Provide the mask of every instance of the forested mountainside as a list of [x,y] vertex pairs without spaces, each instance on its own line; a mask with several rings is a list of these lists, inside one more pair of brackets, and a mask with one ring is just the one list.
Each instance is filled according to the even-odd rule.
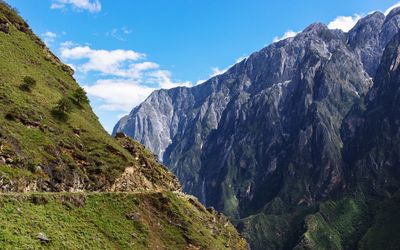
[[26,22],[9,6],[1,0],[0,5],[0,216],[0,249],[7,249],[228,249],[247,249],[247,244],[225,217],[214,210],[204,208],[196,199],[181,192],[181,187],[176,177],[155,159],[152,153],[139,143],[121,134],[114,139],[105,132],[91,108],[85,93],[73,78],[73,70],[59,60],[31,30]]
[[398,235],[394,232],[399,220],[398,211],[399,150],[397,140],[397,66],[398,34],[400,25],[400,8],[393,9],[387,16],[377,11],[363,18],[347,33],[337,30],[331,30],[321,23],[312,24],[294,37],[272,44],[235,65],[226,72],[192,88],[183,87],[156,91],[115,126],[114,133],[123,132],[147,146],[177,175],[186,191],[198,197],[202,203],[211,206],[228,215],[246,237],[254,249],[322,248],[335,249],[367,248],[378,249],[389,245],[395,248],[399,246]]

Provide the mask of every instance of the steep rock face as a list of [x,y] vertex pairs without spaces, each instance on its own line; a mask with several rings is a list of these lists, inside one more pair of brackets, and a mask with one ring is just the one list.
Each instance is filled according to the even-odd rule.
[[[210,135],[202,155],[204,164],[201,173],[205,180],[206,204],[215,206],[230,215],[239,212],[240,218],[261,210],[263,206],[278,196],[293,204],[312,204],[314,200],[325,196],[340,186],[342,180],[340,151],[342,144],[339,131],[341,121],[355,100],[365,93],[371,84],[361,65],[347,48],[344,34],[338,31],[330,31],[320,23],[309,27],[301,34],[288,43],[277,44],[275,48],[268,48],[246,62],[266,57],[265,62],[257,61],[253,64],[268,66],[269,61],[276,63],[284,69],[280,75],[278,69],[272,69],[273,74],[263,73],[264,79],[254,79],[254,86],[230,103],[226,109],[217,129]],[[275,59],[277,53],[288,55],[280,60]],[[264,88],[259,89],[263,83],[267,83]],[[298,190],[291,190],[294,185]]]
[[379,12],[372,13],[359,21],[349,32],[348,44],[352,47],[358,58],[363,64],[368,74],[372,77],[374,77],[382,55],[383,51],[388,43],[397,32],[400,26],[400,16],[398,15],[400,10],[396,8],[389,13],[387,17],[383,14]]
[[[114,132],[122,131],[143,143],[158,154],[163,161],[181,180],[185,191],[195,194],[204,204],[212,206],[236,219],[239,227],[251,241],[252,246],[256,249],[261,249],[267,245],[271,248],[291,248],[298,239],[295,233],[302,230],[297,220],[304,217],[304,213],[313,213],[316,205],[322,200],[334,197],[353,186],[348,169],[348,156],[343,157],[344,144],[351,140],[346,129],[342,128],[345,117],[361,123],[361,119],[348,117],[353,112],[371,87],[383,50],[399,29],[399,9],[395,9],[387,16],[377,12],[364,18],[348,33],[329,29],[322,24],[313,24],[296,36],[273,44],[235,65],[225,73],[193,88],[179,88],[154,92],[146,101],[136,108],[117,125]],[[168,136],[164,137],[147,128],[149,124],[163,128]],[[267,233],[260,233],[260,228]]]
[[[231,98],[239,93],[241,89],[233,89],[223,84],[224,82],[232,81],[234,76],[220,76],[210,80],[204,84],[191,88],[182,87],[169,90],[160,90],[156,91],[143,103],[132,111],[130,115],[121,119],[114,129],[113,135],[121,131],[139,141],[145,145],[159,157],[175,173],[179,173],[185,186],[189,187],[196,181],[200,165],[200,154],[203,142],[211,130],[216,129],[223,111]],[[190,164],[190,168],[184,167],[185,164]]]
[[364,100],[356,105],[346,119],[343,125],[343,137],[346,141],[345,153],[345,157],[349,170],[349,182],[359,188],[367,187],[370,192],[379,194],[385,196],[394,192],[400,187],[400,170],[399,165],[400,147],[400,136],[399,132],[400,116],[400,101],[399,97],[400,89],[400,34],[397,34],[386,49],[376,75],[373,86]]
[[305,218],[303,227],[305,231],[296,245],[295,249],[313,249],[317,248],[334,249],[397,249],[400,245],[400,219],[399,214],[400,202],[400,174],[399,161],[400,151],[399,147],[400,139],[399,131],[400,115],[399,103],[400,83],[400,32],[390,42],[386,48],[383,55],[375,77],[373,86],[365,97],[355,104],[342,124],[342,136],[344,143],[343,153],[345,180],[347,184],[347,192],[341,194],[341,198],[328,200],[319,204],[316,210]]

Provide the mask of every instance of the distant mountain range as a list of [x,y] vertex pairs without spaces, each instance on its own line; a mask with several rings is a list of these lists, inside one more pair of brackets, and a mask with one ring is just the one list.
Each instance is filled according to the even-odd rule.
[[120,120],[114,129],[114,133],[122,132],[141,142],[156,154],[178,177],[186,191],[198,197],[202,203],[227,214],[249,241],[253,249],[398,249],[400,245],[400,143],[400,100],[400,71],[398,67],[400,60],[400,8],[393,9],[387,16],[377,11],[363,18],[347,33],[337,30],[331,30],[321,23],[314,23],[294,37],[274,43],[233,66],[228,71],[192,88],[181,87],[153,92],[145,101]]

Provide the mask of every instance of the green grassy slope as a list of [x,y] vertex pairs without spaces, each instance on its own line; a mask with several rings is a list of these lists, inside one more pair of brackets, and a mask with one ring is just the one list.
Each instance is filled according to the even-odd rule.
[[335,201],[329,201],[321,203],[316,213],[306,216],[303,227],[305,231],[295,249],[399,249],[400,243],[400,194],[397,194],[392,197],[383,200],[366,196],[348,197]]
[[[142,145],[120,134],[114,139],[104,131],[84,95],[77,96],[81,89],[74,79],[72,70],[53,55],[14,10],[0,0],[0,222],[0,249],[247,249],[247,244],[225,217],[212,210],[207,210],[194,198],[180,192],[181,187],[175,176],[157,161],[151,152]],[[50,241],[43,242],[44,237]],[[37,238],[41,234],[42,240]]]
[[270,249],[369,249],[399,249],[400,243],[400,192],[394,195],[385,199],[378,197],[359,193],[353,196],[349,195],[343,198],[328,200],[315,205],[315,206],[294,212],[288,212],[284,213],[285,209],[281,207],[259,213],[243,219],[233,221],[249,242],[255,242],[254,247],[262,250],[266,245]]
[[[245,249],[245,240],[231,236],[237,234],[233,226],[223,217],[219,216],[213,211],[207,211],[194,199],[188,196],[178,196],[172,193],[144,192],[140,193],[98,193],[84,194],[62,193],[14,194],[0,195],[0,212],[0,245],[2,249],[36,249],[40,248],[49,249],[214,249]],[[36,237],[41,233],[48,238],[50,242],[43,242]]]
[[[136,159],[119,145],[119,143],[108,135],[101,126],[88,103],[77,103],[74,95],[80,88],[71,75],[72,71],[69,67],[60,62],[31,31],[25,22],[4,4],[0,4],[0,24],[4,23],[9,28],[7,32],[0,32],[0,165],[0,175],[5,183],[19,183],[19,185],[0,185],[0,189],[7,191],[20,191],[26,189],[27,185],[31,184],[28,189],[59,191],[65,191],[81,189],[94,190],[107,190],[127,167],[142,168],[142,163]],[[71,103],[71,111],[62,117],[54,111],[59,101],[63,98]],[[37,81],[30,91],[22,90],[23,79],[28,76]],[[155,164],[153,168],[166,174],[162,177],[169,179],[174,178],[159,165]],[[144,176],[138,172],[138,182],[146,183]],[[13,177],[19,177],[19,180],[13,181]],[[33,184],[27,180],[36,180]],[[148,188],[145,184],[142,188]],[[25,179],[21,181],[23,175]]]
[[369,225],[371,220],[367,203],[361,198],[345,198],[338,201],[328,201],[320,204],[317,212],[306,217],[304,225],[305,231],[298,247],[299,249],[306,248],[331,249],[356,249],[357,243],[365,232]]
[[383,250],[386,249],[399,249],[400,243],[400,193],[397,194],[381,203],[376,204],[376,214],[373,219],[371,227],[367,231],[363,236],[358,245],[359,249]]

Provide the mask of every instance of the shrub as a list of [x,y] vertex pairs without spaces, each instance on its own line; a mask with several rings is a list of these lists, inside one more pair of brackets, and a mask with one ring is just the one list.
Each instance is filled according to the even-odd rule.
[[69,66],[64,64],[63,63],[61,67],[63,71],[68,73],[68,74],[72,76],[74,75],[74,70]]
[[73,96],[77,104],[81,105],[87,103],[89,103],[89,100],[84,89],[80,87],[78,89],[77,88],[73,94]]
[[5,119],[6,119],[10,121],[15,121],[20,120],[20,119],[23,115],[23,114],[20,109],[16,108],[11,108],[5,115]]
[[38,195],[33,195],[31,198],[31,202],[36,205],[46,205],[48,202],[48,198],[44,196]]
[[58,101],[56,106],[54,107],[52,112],[54,116],[60,119],[66,119],[68,115],[72,110],[73,105],[71,101],[68,97],[63,97]]
[[65,97],[63,97],[63,98],[59,100],[56,107],[55,106],[55,110],[59,111],[59,112],[67,114],[67,113],[71,112],[72,108],[72,104],[69,98]]
[[9,34],[9,25],[7,21],[8,20],[6,20],[2,18],[0,18],[0,31],[5,32],[3,33]]
[[33,78],[29,76],[25,76],[27,77],[24,77],[23,82],[20,86],[20,89],[24,91],[30,92],[32,89],[36,84],[36,80]]

